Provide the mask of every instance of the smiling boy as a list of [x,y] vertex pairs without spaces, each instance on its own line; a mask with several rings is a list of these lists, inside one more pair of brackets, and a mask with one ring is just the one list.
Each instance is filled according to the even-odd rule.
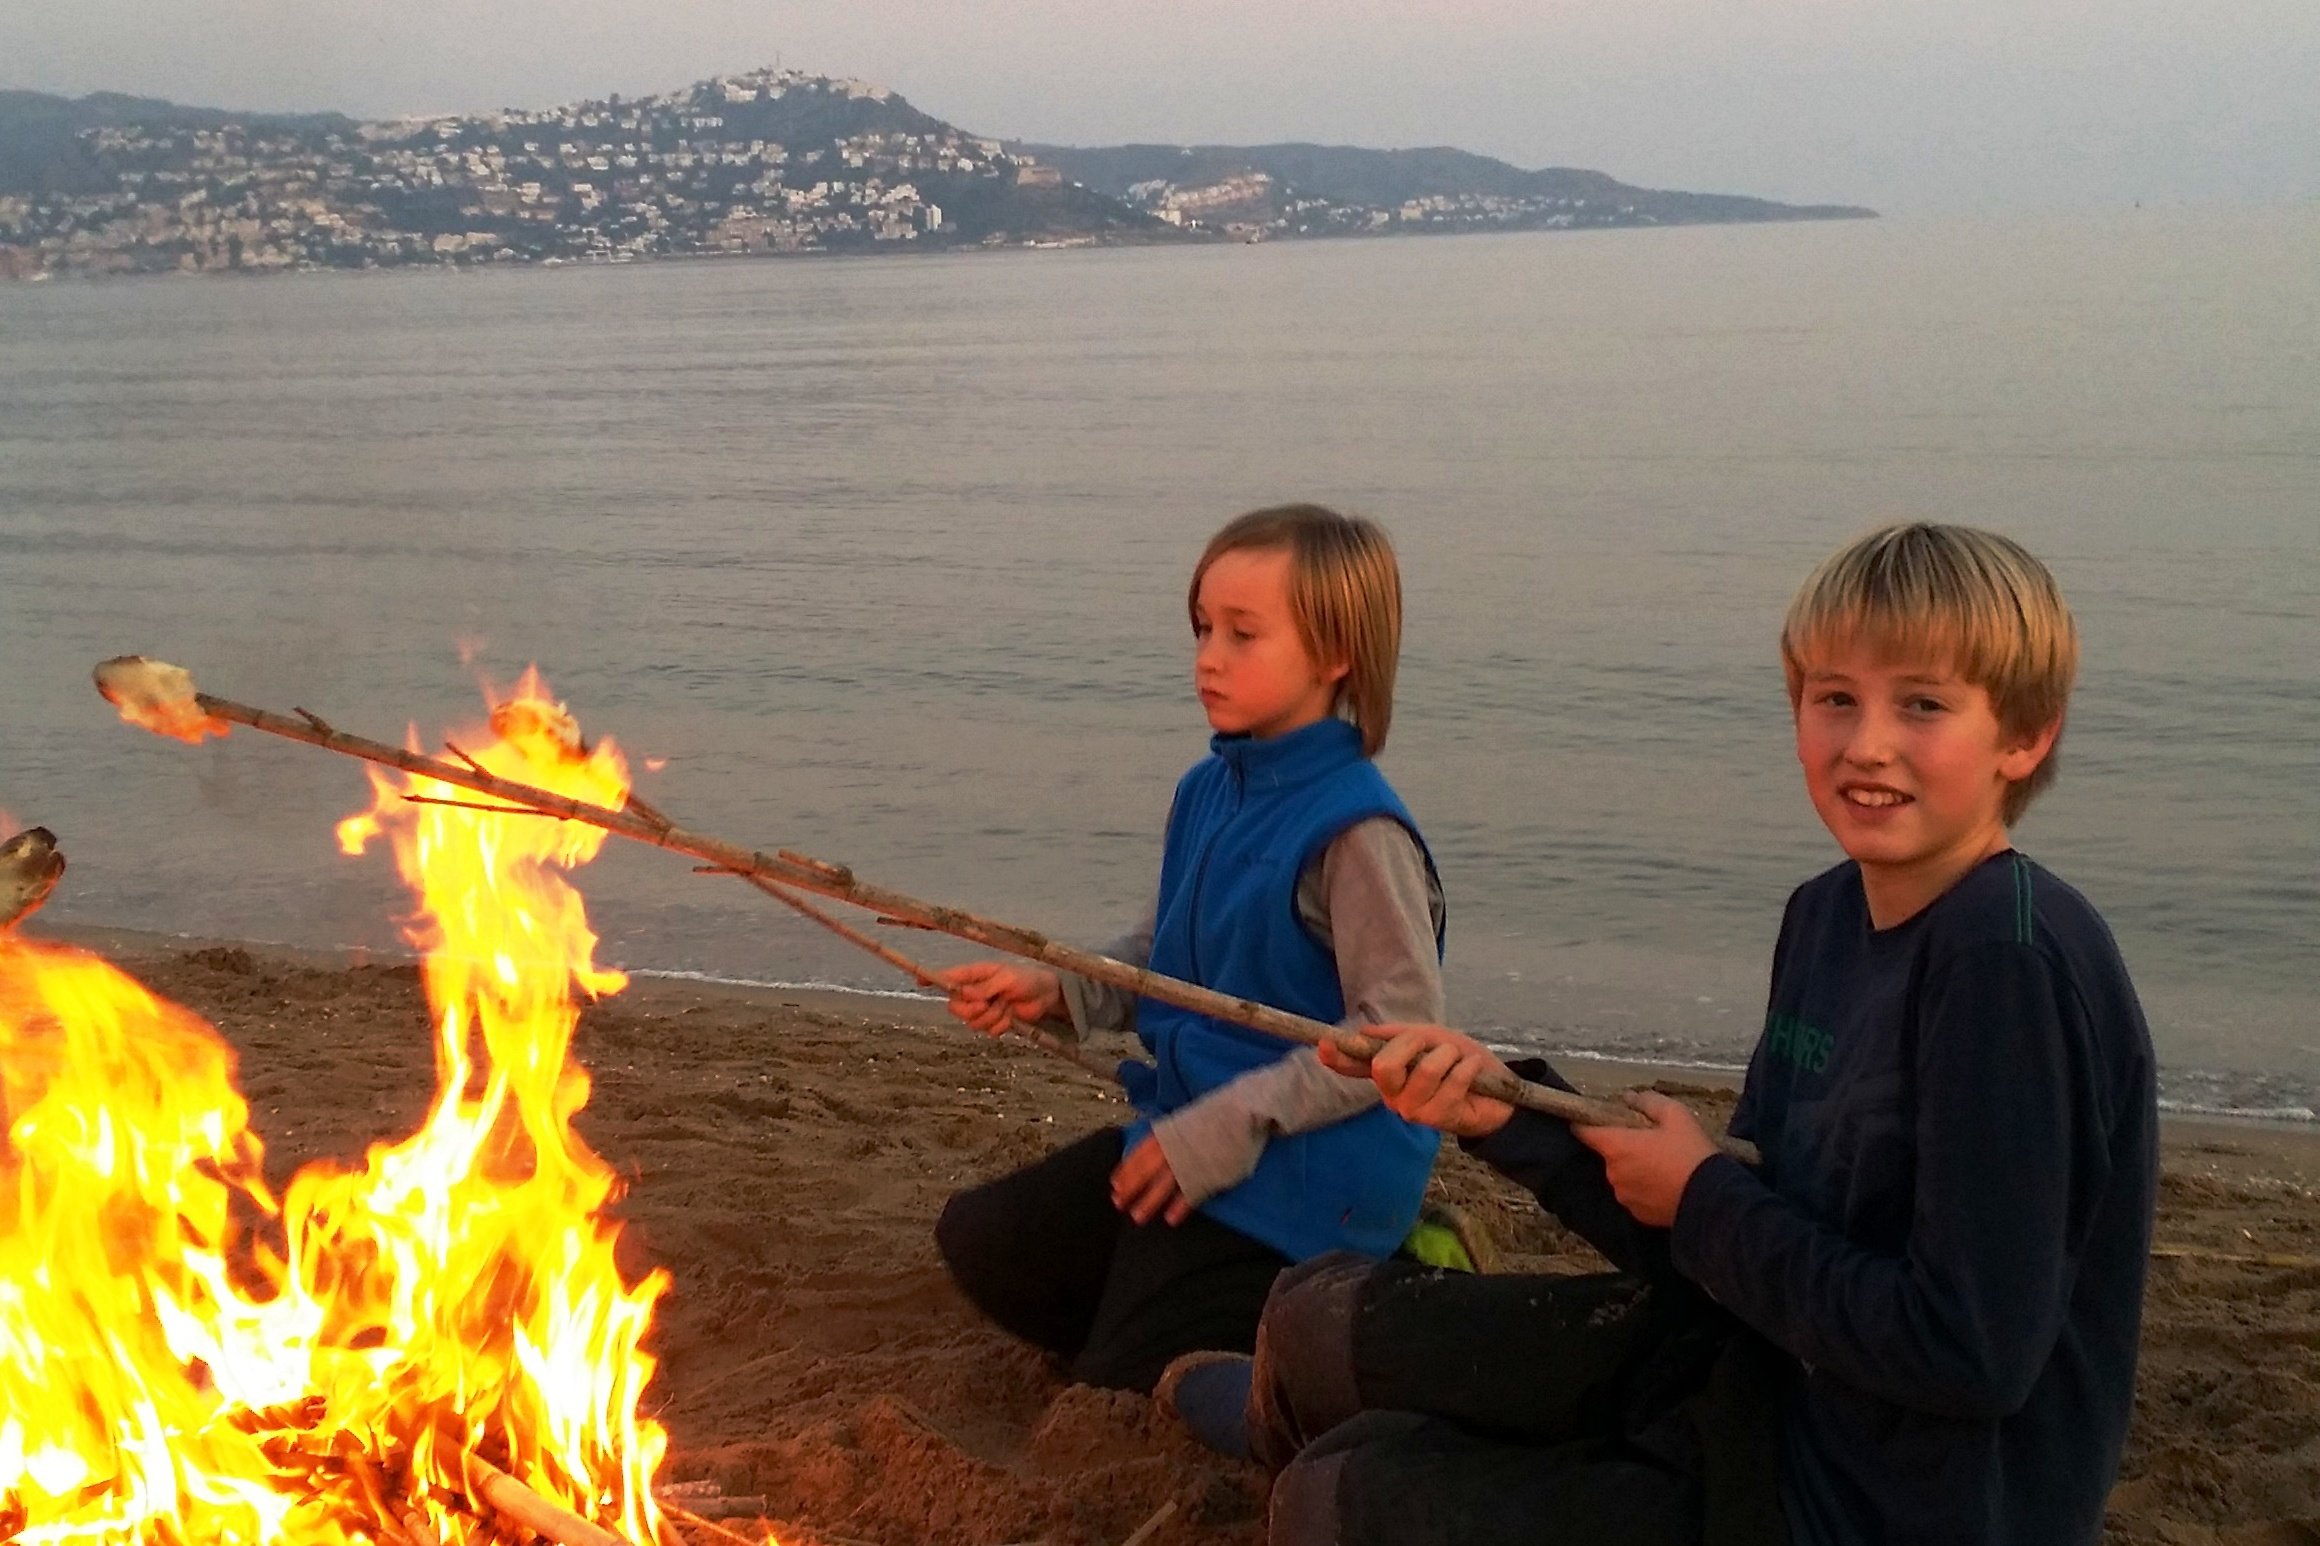
[[[1893,1542],[2094,1543],[2128,1424],[2156,1176],[2154,1067],[2148,1032],[2113,939],[2088,901],[2012,847],[2008,829],[2050,780],[2077,656],[2076,628],[2048,571],[2011,540],[1967,528],[1908,524],[1870,533],[1810,576],[1788,612],[1781,647],[1807,793],[1847,859],[1792,894],[1775,950],[1767,1019],[1731,1127],[1762,1149],[1760,1171],[1720,1153],[1683,1106],[1645,1094],[1650,1130],[1576,1129],[1469,1093],[1492,1053],[1442,1027],[1402,1027],[1367,1071],[1397,1113],[1455,1134],[1609,1254],[1638,1287],[1608,1313],[1574,1313],[1605,1292],[1596,1279],[1529,1279],[1527,1297],[1324,1260],[1282,1278],[1266,1308],[1245,1411],[1248,1443],[1282,1470],[1271,1511],[1274,1542],[1789,1541],[1805,1546]],[[1665,1347],[1727,1315],[1735,1352],[1688,1394],[1638,1390],[1639,1371],[1666,1368]],[[1528,1386],[1443,1355],[1460,1344],[1534,1350]],[[1770,1485],[1752,1494],[1730,1465],[1753,1424],[1772,1436],[1754,1458]],[[1187,1387],[1177,1404],[1197,1429],[1217,1413]],[[1683,1297],[1696,1289],[1721,1308],[1694,1314]],[[1405,1355],[1431,1338],[1432,1368]],[[1604,1218],[1605,1186],[1626,1216]]]

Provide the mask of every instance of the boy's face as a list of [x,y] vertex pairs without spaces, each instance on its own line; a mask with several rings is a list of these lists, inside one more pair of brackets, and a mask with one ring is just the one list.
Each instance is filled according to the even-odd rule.
[[1203,573],[1194,610],[1195,686],[1213,730],[1268,739],[1314,723],[1331,713],[1337,684],[1348,672],[1343,663],[1321,668],[1310,658],[1297,626],[1290,596],[1292,554],[1284,549],[1245,549],[1221,553]]
[[1848,855],[1860,864],[1878,927],[1902,920],[1930,901],[1979,861],[2007,846],[2001,807],[2009,784],[2030,775],[2053,743],[2051,727],[2025,742],[2003,731],[1986,689],[1957,677],[1950,662],[1894,656],[1858,639],[1836,644],[1805,660],[1796,715],[1797,751],[1814,809]]

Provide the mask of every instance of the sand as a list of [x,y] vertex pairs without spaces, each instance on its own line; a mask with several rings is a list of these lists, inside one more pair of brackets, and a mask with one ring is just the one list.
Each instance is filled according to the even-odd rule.
[[[633,1272],[664,1266],[675,1282],[659,1316],[653,1410],[673,1436],[665,1477],[757,1498],[784,1546],[1123,1542],[1166,1503],[1176,1508],[1147,1546],[1260,1542],[1263,1481],[1256,1471],[1206,1457],[1133,1398],[1064,1385],[1042,1359],[977,1320],[942,1274],[930,1228],[945,1195],[1121,1116],[1121,1103],[1085,1072],[1027,1048],[982,1042],[919,1003],[643,981],[585,1015],[577,1049],[596,1079],[582,1131],[626,1178],[624,1254]],[[2192,1253],[2154,1261],[2136,1415],[2106,1537],[2114,1542],[2320,1544],[2320,1135],[2284,1128],[2179,1122],[2169,1125],[2158,1239]],[[87,940],[219,1027],[240,1052],[242,1081],[277,1181],[307,1158],[358,1155],[365,1142],[410,1130],[433,1080],[424,1006],[412,966],[357,966],[237,946],[173,947],[117,936]],[[1517,1270],[1583,1270],[1590,1254],[1543,1219],[1529,1197],[1454,1154],[1435,1185],[1487,1222]],[[1729,1105],[1729,1091],[1688,1076],[1661,1082],[1710,1111]],[[1648,1071],[1575,1064],[1582,1081],[1607,1090]]]

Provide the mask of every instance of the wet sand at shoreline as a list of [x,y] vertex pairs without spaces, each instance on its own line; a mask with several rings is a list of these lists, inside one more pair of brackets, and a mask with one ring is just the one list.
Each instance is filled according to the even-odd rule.
[[[1166,1502],[1177,1506],[1150,1546],[1261,1541],[1262,1477],[1205,1455],[1152,1417],[1144,1400],[1064,1385],[1040,1358],[978,1321],[947,1282],[934,1253],[930,1226],[944,1196],[1121,1115],[1122,1103],[1084,1070],[1012,1043],[990,1045],[951,1026],[926,1002],[645,979],[585,1013],[576,1051],[595,1079],[581,1130],[625,1179],[623,1258],[632,1273],[665,1266],[675,1282],[657,1317],[658,1374],[647,1402],[672,1435],[665,1480],[710,1480],[731,1496],[758,1496],[785,1546],[1121,1542]],[[2114,1542],[2279,1546],[2320,1537],[2320,1132],[2246,1123],[2170,1120],[2136,1415],[2106,1537]],[[277,1182],[308,1158],[358,1156],[364,1143],[408,1132],[432,1091],[430,1036],[415,967],[347,964],[312,954],[71,931],[165,994],[210,1019],[241,1054],[241,1082]],[[1593,1258],[1506,1182],[1455,1154],[1438,1169],[1436,1187],[1484,1221],[1514,1270],[1587,1270]],[[1730,1083],[1687,1071],[1658,1081],[1714,1115],[1729,1107]],[[1654,1079],[1650,1068],[1575,1062],[1569,1072],[1591,1090]]]

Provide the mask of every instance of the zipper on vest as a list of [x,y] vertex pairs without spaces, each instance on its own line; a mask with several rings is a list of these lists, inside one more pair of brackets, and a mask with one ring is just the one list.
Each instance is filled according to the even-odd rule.
[[1199,958],[1198,931],[1199,908],[1203,882],[1215,847],[1232,820],[1236,819],[1245,806],[1246,793],[1243,772],[1236,762],[1228,760],[1226,764],[1234,796],[1232,809],[1214,828],[1205,843],[1191,880],[1189,916],[1187,920],[1187,953],[1191,963],[1193,981],[1209,986]]

